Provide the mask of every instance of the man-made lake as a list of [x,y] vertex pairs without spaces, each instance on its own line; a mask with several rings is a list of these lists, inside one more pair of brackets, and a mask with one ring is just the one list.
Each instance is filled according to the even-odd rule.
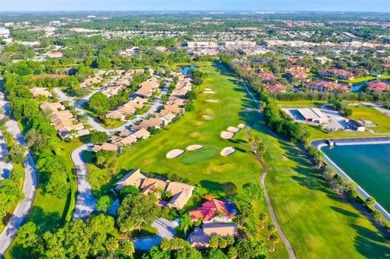
[[338,146],[331,148],[323,146],[322,151],[331,159],[370,195],[374,197],[382,206],[385,210],[390,211],[390,144],[371,144],[369,145],[360,145]]

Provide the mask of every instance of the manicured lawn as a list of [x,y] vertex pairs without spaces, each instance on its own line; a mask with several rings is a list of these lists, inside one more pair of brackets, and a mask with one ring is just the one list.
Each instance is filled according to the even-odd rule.
[[[360,212],[351,205],[345,202],[331,190],[319,174],[312,168],[310,163],[302,154],[298,148],[285,141],[274,136],[263,123],[258,123],[254,127],[259,135],[263,140],[267,149],[266,162],[269,168],[269,174],[266,181],[268,191],[277,214],[278,220],[291,243],[298,258],[333,258],[337,255],[343,258],[376,258],[390,256],[390,243],[381,235],[373,224]],[[252,135],[256,134],[254,129]]]
[[351,108],[353,112],[352,117],[357,120],[361,119],[368,120],[372,121],[374,124],[379,125],[376,127],[370,127],[367,129],[371,129],[379,133],[390,133],[390,117],[378,111],[371,107],[368,107],[360,106],[358,107],[351,107]]
[[[200,184],[218,197],[224,197],[225,195],[222,190],[222,184],[230,181],[236,184],[239,190],[239,197],[242,197],[242,187],[245,183],[252,182],[259,183],[262,169],[251,153],[244,130],[238,133],[233,140],[223,140],[220,136],[220,132],[230,126],[236,126],[241,123],[247,124],[255,119],[258,114],[245,111],[245,108],[251,108],[255,106],[243,88],[235,84],[235,78],[228,76],[221,75],[216,68],[211,67],[210,63],[195,64],[208,76],[203,84],[198,89],[198,97],[195,102],[196,111],[189,112],[156,135],[141,141],[126,151],[118,160],[118,174],[112,178],[90,163],[90,170],[100,179],[94,179],[93,188],[96,193],[101,193],[101,189],[109,191],[118,179],[130,170],[138,168],[145,172],[170,175],[175,173],[190,180],[194,184]],[[255,210],[254,221],[248,224],[255,224],[258,230],[257,236],[261,240],[266,240],[267,230],[260,231],[260,224],[258,218],[259,213],[268,210],[263,199],[253,203]],[[204,149],[193,151],[187,151],[181,156],[175,159],[166,159],[165,155],[169,151],[176,148],[184,149],[188,146],[195,144],[203,145]],[[223,157],[218,153],[227,146],[232,146],[236,148],[237,152],[228,157]],[[277,252],[273,253],[274,257],[286,258],[287,253],[281,241],[277,246]],[[212,88],[216,92],[215,96],[201,93],[205,87]],[[214,115],[214,120],[208,121],[203,119],[202,115]],[[218,99],[219,103],[204,102],[208,99]],[[188,206],[193,206],[191,200]]]

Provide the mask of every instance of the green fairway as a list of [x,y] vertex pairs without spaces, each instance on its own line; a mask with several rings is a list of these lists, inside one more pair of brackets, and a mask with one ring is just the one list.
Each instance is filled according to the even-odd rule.
[[[231,140],[225,140],[220,137],[221,131],[225,130],[230,126],[236,126],[241,123],[247,124],[257,118],[259,114],[255,112],[245,111],[246,108],[251,108],[255,105],[243,88],[237,85],[233,77],[221,74],[218,70],[222,69],[226,73],[223,67],[212,67],[210,63],[195,64],[207,75],[204,83],[198,89],[198,97],[194,103],[197,110],[190,112],[186,112],[184,116],[164,129],[160,133],[138,143],[124,152],[118,159],[118,174],[113,177],[90,163],[90,169],[95,177],[90,176],[95,193],[102,194],[109,191],[118,179],[131,169],[139,168],[145,172],[171,175],[175,173],[190,180],[192,184],[199,184],[221,198],[225,196],[222,190],[222,183],[232,182],[237,185],[240,198],[242,194],[242,186],[249,182],[259,183],[262,172],[262,168],[250,152],[250,147],[246,138],[245,129],[241,131]],[[256,234],[260,240],[265,240],[270,245],[266,238],[269,234],[267,230],[260,231],[258,216],[262,211],[268,212],[264,199],[253,203],[255,214],[251,225],[255,224],[258,230]],[[205,148],[194,151],[187,151],[179,157],[174,159],[165,158],[167,152],[177,148],[185,150],[188,145],[200,144]],[[276,245],[277,251],[271,255],[280,258],[287,258],[287,252],[282,242]],[[223,157],[219,154],[222,149],[229,146],[235,147],[237,151],[229,157]],[[213,95],[203,94],[203,88],[210,88],[217,92]],[[214,119],[209,121],[201,117],[205,115],[213,115]],[[221,101],[217,103],[204,102],[208,99],[215,99]],[[187,207],[193,205],[191,200]]]
[[362,213],[333,192],[328,186],[319,173],[312,168],[310,163],[294,145],[275,137],[262,122],[254,126],[263,140],[267,148],[266,162],[269,168],[269,174],[267,178],[267,188],[277,214],[279,222],[292,245],[298,258],[333,258],[337,256],[343,258],[376,258],[390,256],[390,243],[382,236],[374,225]]
[[[370,221],[351,205],[345,202],[332,191],[295,146],[274,136],[261,121],[260,114],[252,109],[256,106],[244,90],[236,84],[235,77],[221,75],[216,69],[206,65],[196,65],[208,76],[198,91],[199,95],[195,103],[196,110],[185,114],[182,118],[165,128],[160,133],[138,143],[127,150],[119,157],[118,168],[119,173],[113,177],[90,163],[90,168],[96,177],[91,176],[95,193],[108,193],[118,179],[131,169],[139,168],[146,172],[171,175],[175,173],[190,180],[194,184],[200,184],[218,196],[223,198],[222,184],[229,181],[234,182],[239,188],[239,195],[242,195],[242,185],[248,182],[259,182],[262,169],[253,157],[244,130],[239,132],[232,140],[224,140],[218,135],[229,126],[236,126],[240,123],[248,124],[257,121],[252,130],[252,137],[259,136],[263,139],[267,149],[266,161],[269,167],[269,175],[267,179],[267,188],[275,208],[279,222],[293,246],[298,258],[332,258],[336,255],[351,258],[375,257],[384,256],[390,247]],[[186,146],[197,144],[204,145],[204,150],[188,151],[176,159],[165,159],[166,152],[177,148],[185,150]],[[258,237],[262,240],[266,240],[267,230],[260,230],[258,216],[261,211],[268,211],[263,200],[253,205],[256,211],[254,222],[258,227]],[[269,254],[271,257],[286,258],[287,253],[281,241],[277,246],[277,252]],[[220,150],[228,146],[236,147],[237,152],[227,158],[219,155]],[[205,87],[215,90],[216,95],[207,95],[202,93]],[[202,115],[211,115],[215,118],[210,121],[203,119]],[[206,99],[217,99],[220,103],[207,103]]]

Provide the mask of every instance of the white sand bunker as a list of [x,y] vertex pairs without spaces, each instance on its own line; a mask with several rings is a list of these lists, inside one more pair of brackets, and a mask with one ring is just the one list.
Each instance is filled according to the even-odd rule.
[[203,148],[203,146],[201,145],[195,144],[193,145],[187,146],[186,149],[188,151],[193,151],[198,150]]
[[218,103],[219,101],[220,100],[212,99],[207,99],[206,102],[213,103]]
[[203,92],[206,94],[215,94],[215,92],[211,90],[207,90]]
[[244,124],[240,124],[239,123],[238,128],[242,129],[246,127],[246,125]]
[[230,127],[227,128],[227,131],[231,132],[236,133],[241,130],[240,129],[240,128],[230,126]]
[[213,116],[209,115],[204,115],[201,117],[205,120],[212,120],[215,118]]
[[184,150],[178,149],[174,149],[170,151],[166,154],[166,158],[171,159],[175,158],[183,154],[184,152]]
[[226,156],[224,157],[228,156],[232,154],[236,151],[233,147],[227,147],[223,149],[220,153],[221,156]]
[[234,137],[235,133],[227,131],[222,131],[220,135],[222,137],[220,138],[226,139],[230,139]]

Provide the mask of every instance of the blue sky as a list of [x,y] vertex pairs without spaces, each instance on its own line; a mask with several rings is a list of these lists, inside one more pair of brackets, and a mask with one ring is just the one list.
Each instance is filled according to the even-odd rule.
[[283,11],[314,11],[369,11],[390,12],[390,0],[295,0],[0,0],[0,11],[42,11],[65,10],[120,10],[124,11],[129,10],[153,10],[157,11],[164,10],[248,10],[254,11],[256,10]]

